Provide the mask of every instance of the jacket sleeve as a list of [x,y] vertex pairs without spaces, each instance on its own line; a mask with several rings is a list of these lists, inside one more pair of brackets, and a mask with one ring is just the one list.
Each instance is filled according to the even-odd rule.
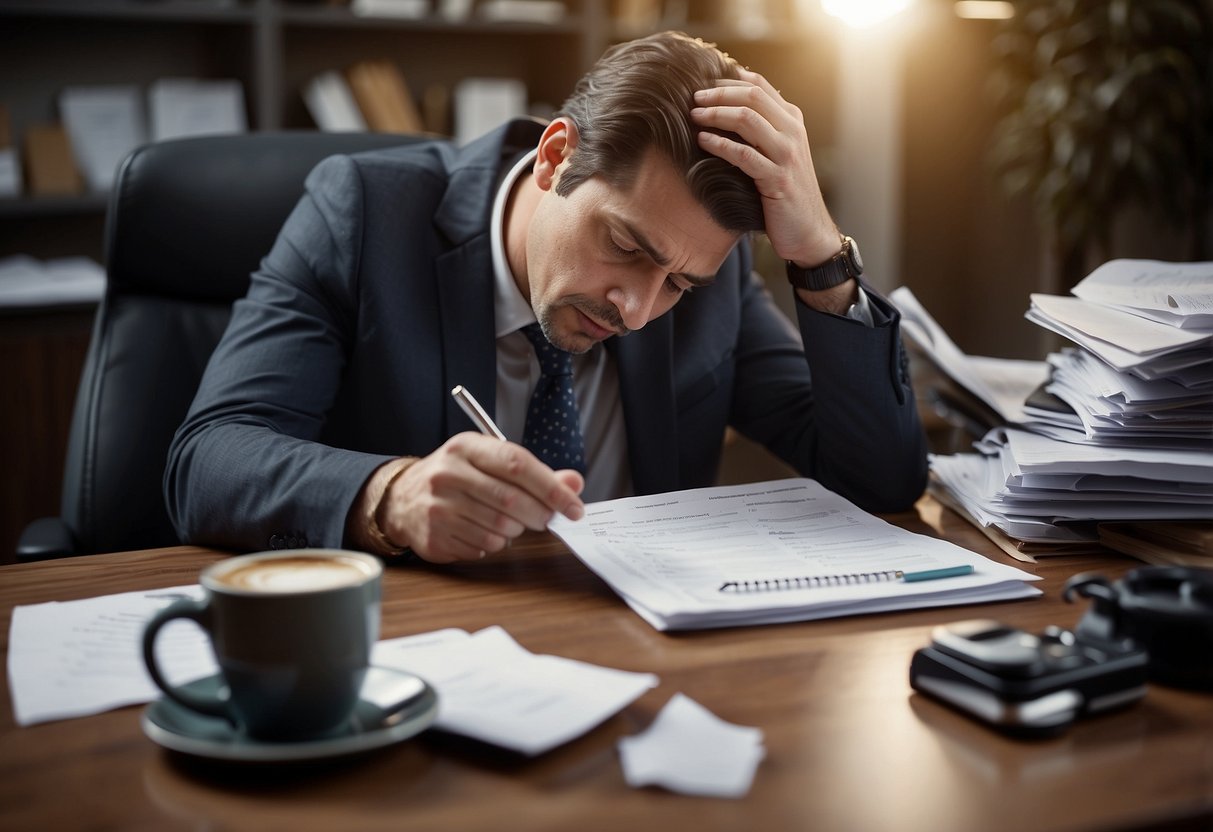
[[804,475],[811,477],[869,511],[888,512],[909,509],[925,488],[927,473],[926,443],[909,377],[907,360],[899,333],[899,314],[895,308],[866,285],[875,326],[813,310],[796,300],[800,338],[755,275],[742,286],[742,323],[737,349],[737,374],[732,422],[741,432],[766,446]]
[[235,304],[229,326],[211,358],[189,412],[170,446],[164,481],[167,508],[180,538],[186,542],[238,549],[261,549],[303,545],[333,547],[341,545],[346,514],[367,476],[388,457],[331,448],[317,441],[340,386],[357,313],[358,271],[362,237],[362,188],[357,166],[347,157],[333,157],[320,164],[308,178],[305,192],[252,280],[246,297]]

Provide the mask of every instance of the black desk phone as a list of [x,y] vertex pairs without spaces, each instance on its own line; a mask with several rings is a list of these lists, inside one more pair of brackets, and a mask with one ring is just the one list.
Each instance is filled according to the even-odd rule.
[[967,620],[935,628],[930,646],[915,651],[910,670],[910,684],[916,690],[949,703],[981,721],[1010,733],[1041,735],[1057,733],[1082,716],[1131,704],[1145,696],[1148,658],[1145,651],[1132,642],[1099,640],[1052,625],[1037,635],[990,620]]

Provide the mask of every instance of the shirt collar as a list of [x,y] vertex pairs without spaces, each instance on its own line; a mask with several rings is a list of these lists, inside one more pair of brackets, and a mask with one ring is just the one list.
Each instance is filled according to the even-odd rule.
[[496,337],[500,338],[536,321],[535,313],[517,286],[506,256],[504,220],[506,203],[513,186],[533,163],[537,151],[532,150],[521,158],[509,171],[500,184],[494,200],[490,222],[490,238],[492,262],[494,277],[494,302],[496,325]]

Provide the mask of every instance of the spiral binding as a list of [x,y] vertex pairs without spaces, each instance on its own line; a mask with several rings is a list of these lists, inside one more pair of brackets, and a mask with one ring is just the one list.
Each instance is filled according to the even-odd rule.
[[876,571],[818,576],[812,576],[736,581],[728,581],[721,585],[719,592],[756,592],[861,585],[898,580],[905,576],[901,570]]

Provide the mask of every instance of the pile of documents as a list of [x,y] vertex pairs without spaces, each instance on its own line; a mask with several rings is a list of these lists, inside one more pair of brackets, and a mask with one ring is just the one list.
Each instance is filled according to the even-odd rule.
[[931,457],[935,493],[986,529],[993,528],[1023,544],[1064,544],[1099,541],[1099,524],[1118,521],[1208,521],[1213,513],[1213,263],[1169,263],[1118,259],[1099,267],[1074,288],[1074,298],[1033,294],[1027,318],[1077,344],[1048,356],[1049,380],[1030,394],[1019,412],[1004,409],[1008,425],[994,429],[976,444],[979,453]]
[[[590,504],[583,520],[574,523],[558,515],[549,526],[589,568],[605,580],[639,615],[659,630],[690,629],[808,620],[862,613],[1032,597],[1041,593],[1026,582],[1038,578],[940,539],[915,534],[871,515],[810,479],[788,479],[627,498]],[[941,576],[930,580],[912,580],[927,575]]]

